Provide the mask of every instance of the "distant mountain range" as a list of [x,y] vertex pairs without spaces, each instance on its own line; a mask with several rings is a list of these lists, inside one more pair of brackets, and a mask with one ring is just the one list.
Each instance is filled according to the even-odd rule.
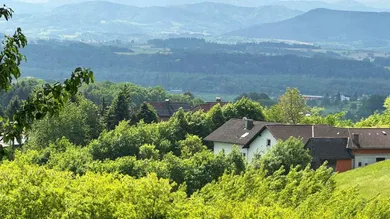
[[258,24],[280,21],[302,14],[302,12],[289,9],[283,6],[244,7],[215,3],[207,2],[195,4],[161,7],[138,7],[100,1],[65,5],[44,13],[30,15],[24,14],[16,14],[10,22],[4,22],[0,24],[0,28],[7,31],[14,30],[16,26],[20,26],[29,37],[58,38],[62,38],[73,39],[106,37],[111,39],[120,36],[126,36],[134,34],[141,34],[153,36],[165,34],[190,34],[215,35]]
[[[296,10],[307,11],[317,8],[324,8],[340,10],[374,11],[379,10],[372,7],[384,8],[387,5],[390,9],[390,4],[382,3],[388,0],[381,0],[382,4],[379,4],[380,0],[367,0],[363,2],[366,4],[360,3],[364,0],[356,1],[358,0],[336,0],[331,3],[327,0],[262,0],[258,1],[252,0],[212,0],[213,2],[229,4],[248,7],[258,7],[268,5],[280,5],[289,7]],[[3,0],[1,4],[5,3],[11,6],[16,5],[18,10],[26,11],[31,10],[35,10],[34,5],[41,7],[40,11],[47,9],[52,9],[66,4],[86,2],[91,0],[51,0],[43,1],[46,3],[34,4],[25,3],[26,7],[23,7],[23,0]],[[149,0],[145,1],[137,0],[106,0],[115,3],[142,7],[157,6],[161,6],[178,5],[200,3],[205,1],[203,0]],[[366,6],[365,4],[372,6],[370,7]]]
[[315,42],[320,42],[363,43],[365,47],[387,45],[390,43],[390,13],[384,12],[381,13],[373,12],[340,11],[325,9],[315,9],[308,12],[290,19],[278,22],[253,26],[229,33],[228,35],[261,38],[284,39],[304,41]]
[[389,10],[387,9],[380,9],[366,6],[366,5],[356,1],[352,0],[343,0],[333,3],[329,3],[321,1],[306,1],[302,0],[300,1],[280,1],[273,3],[276,5],[288,7],[288,8],[307,12],[308,11],[319,8],[323,8],[335,10],[361,11],[379,12]]

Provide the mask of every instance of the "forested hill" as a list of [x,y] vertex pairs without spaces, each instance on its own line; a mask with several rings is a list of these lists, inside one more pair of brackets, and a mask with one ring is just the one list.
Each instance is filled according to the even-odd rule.
[[250,37],[289,39],[316,42],[322,41],[337,42],[362,41],[369,45],[378,45],[387,44],[390,39],[390,13],[384,12],[380,13],[372,12],[340,11],[325,9],[314,9],[304,14],[287,20],[274,23],[259,25],[232,32],[228,35],[236,35]]
[[215,3],[207,2],[195,4],[161,7],[138,7],[101,1],[91,1],[82,3],[65,5],[45,13],[25,16],[16,13],[13,19],[9,22],[0,24],[0,28],[13,29],[17,26],[22,27],[29,37],[70,38],[93,40],[114,39],[130,35],[140,34],[153,35],[191,33],[194,34],[220,34],[256,24],[279,21],[293,17],[303,12],[292,10],[282,6],[244,7]]
[[232,93],[237,94],[251,91],[264,92],[272,94],[279,94],[287,87],[298,87],[302,92],[322,95],[330,90],[334,90],[349,93],[390,93],[390,72],[384,68],[365,61],[327,58],[322,56],[302,57],[292,55],[278,56],[269,56],[258,54],[236,52],[204,52],[200,50],[177,51],[162,53],[138,53],[129,49],[110,46],[94,46],[82,43],[60,42],[48,42],[44,41],[37,44],[31,44],[23,51],[28,57],[27,63],[23,63],[23,72],[27,75],[47,79],[59,79],[67,77],[64,73],[68,72],[74,66],[83,66],[93,68],[97,80],[129,81],[146,86],[161,85],[168,89],[178,89],[202,92]]

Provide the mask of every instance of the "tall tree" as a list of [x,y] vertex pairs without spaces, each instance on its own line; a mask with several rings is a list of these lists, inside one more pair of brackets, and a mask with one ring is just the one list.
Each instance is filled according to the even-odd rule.
[[211,129],[214,130],[215,130],[221,126],[225,123],[225,118],[222,111],[222,106],[221,108],[220,104],[216,104],[216,105],[211,108],[211,109],[207,114],[208,117],[211,123]]
[[22,106],[22,101],[20,100],[18,95],[15,95],[11,100],[8,105],[5,112],[7,117],[11,120],[13,120],[13,117],[16,113]]
[[303,96],[302,96],[297,88],[287,88],[286,92],[280,97],[279,102],[277,105],[278,110],[281,114],[282,121],[286,123],[297,124],[300,122],[300,121],[305,115],[308,109],[308,107],[305,103]]
[[108,130],[113,130],[119,123],[120,122],[124,120],[130,120],[130,97],[129,92],[127,88],[127,86],[125,86],[119,93],[115,98],[106,115],[105,116],[105,120],[106,126]]
[[150,104],[144,103],[140,106],[140,107],[136,115],[137,120],[139,121],[143,120],[144,122],[148,124],[153,123],[157,123],[159,120],[159,118],[155,109]]
[[255,120],[261,121],[265,120],[265,116],[264,115],[262,106],[257,102],[250,100],[245,97],[243,97],[238,101],[232,104],[228,104],[224,106],[222,110],[224,116],[226,120],[228,120],[232,118],[241,118],[246,117]]

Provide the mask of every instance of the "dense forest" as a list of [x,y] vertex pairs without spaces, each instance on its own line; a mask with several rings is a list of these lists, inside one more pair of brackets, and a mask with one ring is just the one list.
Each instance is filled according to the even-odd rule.
[[[70,71],[73,67],[82,65],[94,69],[96,80],[110,80],[115,82],[130,81],[145,86],[152,86],[161,85],[167,89],[189,90],[193,92],[239,94],[245,92],[265,92],[271,95],[281,95],[286,87],[297,87],[304,93],[322,95],[330,90],[334,90],[349,93],[386,94],[390,92],[390,87],[388,86],[389,72],[384,66],[365,61],[361,61],[338,58],[332,58],[334,53],[323,53],[311,55],[294,55],[275,52],[275,50],[292,51],[311,50],[309,45],[291,45],[280,43],[246,44],[228,45],[212,43],[207,43],[201,40],[184,40],[178,39],[165,41],[151,41],[147,51],[140,52],[131,45],[120,45],[102,46],[71,42],[39,41],[35,44],[31,44],[22,51],[28,56],[27,63],[23,63],[22,68],[26,75],[47,79],[59,80],[66,77],[64,73]],[[161,44],[172,47],[154,51],[153,46]],[[171,46],[177,42],[177,47]],[[207,52],[205,48],[211,48]],[[177,49],[179,47],[188,49]]]

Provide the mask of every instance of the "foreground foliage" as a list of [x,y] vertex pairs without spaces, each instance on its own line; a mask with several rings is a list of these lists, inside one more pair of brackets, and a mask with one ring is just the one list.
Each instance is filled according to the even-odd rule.
[[276,218],[390,218],[390,203],[379,199],[367,200],[361,197],[352,190],[335,191],[335,185],[331,170],[324,167],[314,171],[307,168],[303,170],[292,169],[287,175],[283,175],[282,169],[267,177],[264,171],[260,169],[253,169],[240,175],[226,174],[219,180],[206,186],[200,191],[189,197],[185,194],[185,185],[179,187],[165,179],[158,178],[154,173],[138,179],[118,174],[96,174],[88,172],[82,176],[76,176],[69,172],[56,171],[34,165],[30,165],[21,159],[11,162],[5,162],[0,170],[0,214],[5,218],[136,218]]

